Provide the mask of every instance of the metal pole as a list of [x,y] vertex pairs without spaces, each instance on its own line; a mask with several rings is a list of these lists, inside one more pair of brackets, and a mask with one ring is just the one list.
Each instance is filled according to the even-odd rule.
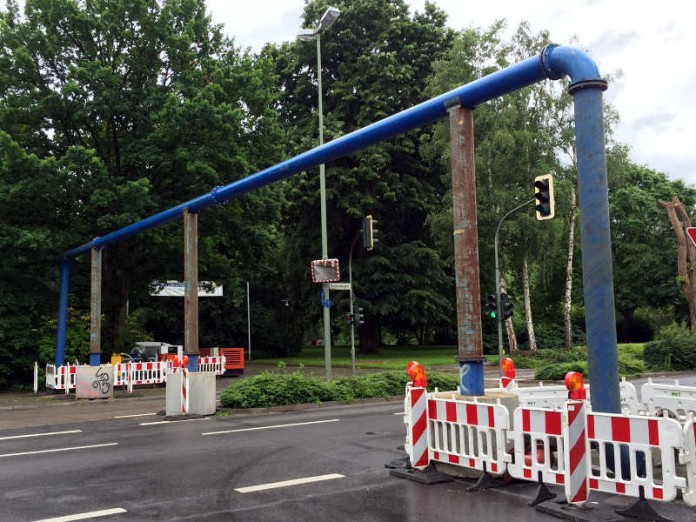
[[498,225],[495,232],[494,241],[495,269],[496,306],[496,313],[498,337],[499,373],[501,379],[503,375],[500,363],[503,357],[503,341],[502,326],[503,322],[502,315],[502,309],[500,299],[500,278],[499,255],[499,233],[504,220],[513,213],[527,205],[535,202],[535,198],[530,199],[532,200],[527,201],[516,207],[503,216]]
[[59,301],[59,306],[57,323],[56,346],[56,351],[54,363],[57,368],[64,364],[66,345],[68,308],[71,265],[71,261],[67,258],[63,258],[60,265],[60,278]]
[[[332,379],[331,358],[331,335],[330,294],[328,284],[324,284],[323,288],[325,303],[323,310],[324,347],[325,363],[325,376],[327,380]],[[323,162],[319,165],[320,173],[320,190],[321,224],[322,259],[328,259],[327,218],[325,165]],[[317,47],[317,71],[318,91],[319,145],[323,146],[323,108],[321,56],[320,32],[316,34]]]
[[454,234],[454,248],[456,283],[458,358],[460,369],[460,387],[463,395],[477,396],[484,394],[483,349],[481,325],[480,282],[476,192],[473,108],[455,107],[449,111],[451,159]]
[[349,252],[349,283],[350,287],[349,294],[349,311],[350,315],[353,319],[351,322],[351,348],[352,370],[352,375],[356,376],[355,346],[354,337],[355,324],[354,307],[354,297],[352,275],[352,258],[355,245],[361,233],[361,230],[355,237],[351,244]]
[[248,331],[248,360],[251,361],[251,331],[250,308],[250,285],[248,280],[247,283],[247,309]]
[[101,334],[101,313],[102,267],[102,249],[94,247],[91,251],[91,289],[90,312],[90,337],[89,360],[88,362],[90,366],[99,366],[101,362],[101,348],[100,344]]
[[197,214],[184,209],[184,237],[185,291],[184,304],[185,336],[184,343],[185,353],[188,357],[188,371],[198,371],[199,346],[198,311],[198,225]]

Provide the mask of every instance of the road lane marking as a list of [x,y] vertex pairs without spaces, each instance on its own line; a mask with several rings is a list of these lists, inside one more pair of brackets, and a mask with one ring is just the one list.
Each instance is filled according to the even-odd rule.
[[204,421],[209,420],[208,416],[203,418],[185,419],[178,420],[160,421],[141,423],[138,424],[141,426],[147,426],[167,424],[174,423],[191,422],[196,421]]
[[326,423],[337,422],[341,419],[327,419],[329,420],[314,421],[298,423],[293,423],[278,425],[265,426],[249,428],[243,428],[239,429],[229,430],[210,432],[206,432],[202,433],[203,436],[224,434],[244,432],[261,430],[270,429],[274,429],[310,425]]
[[70,522],[106,516],[127,513],[126,509],[120,508],[113,508],[104,510],[88,512],[77,514],[39,520],[35,522]]
[[124,415],[114,416],[115,419],[129,418],[136,417],[153,416],[157,415],[156,411],[155,413],[151,413],[135,414]]
[[0,458],[6,457],[21,456],[29,455],[50,453],[57,452],[61,452],[86,449],[98,448],[102,447],[115,446],[119,444],[115,442],[113,443],[109,443],[93,445],[64,448],[58,448],[52,449],[31,451],[15,453],[5,454],[0,454]]
[[279,482],[263,484],[252,486],[237,488],[234,490],[240,493],[248,493],[266,490],[286,487],[311,483],[342,478],[346,476],[339,474],[329,474],[326,475],[294,479]]
[[52,432],[41,433],[20,435],[12,436],[0,437],[0,441],[5,440],[9,440],[25,438],[40,437],[45,436],[60,435],[78,433],[80,433],[83,431],[79,429],[74,430],[68,430],[64,431]]
[[405,415],[405,412],[401,411],[403,412],[394,412],[393,415],[397,415],[401,416]]

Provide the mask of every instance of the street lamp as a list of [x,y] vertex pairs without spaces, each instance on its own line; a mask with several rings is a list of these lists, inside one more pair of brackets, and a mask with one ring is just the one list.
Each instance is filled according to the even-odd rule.
[[[313,29],[302,29],[298,35],[298,39],[305,41],[317,40],[317,65],[319,132],[319,146],[323,145],[323,114],[320,35],[332,26],[340,14],[338,9],[329,7],[322,16],[317,26]],[[331,347],[329,285],[323,284],[324,299],[323,318],[325,362],[325,375],[327,379],[331,379]],[[325,166],[322,162],[320,166],[320,193],[321,215],[322,259],[328,259],[327,225],[326,206],[326,191]]]

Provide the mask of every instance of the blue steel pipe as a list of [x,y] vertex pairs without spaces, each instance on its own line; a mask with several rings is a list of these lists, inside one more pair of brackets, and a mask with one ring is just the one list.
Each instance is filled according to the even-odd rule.
[[587,313],[586,322],[589,345],[590,382],[593,389],[592,401],[595,411],[620,412],[616,350],[615,321],[609,231],[608,201],[601,93],[606,87],[593,60],[582,50],[570,47],[549,45],[538,55],[463,86],[240,180],[99,238],[64,253],[66,259],[61,267],[61,293],[57,339],[56,363],[61,362],[65,349],[65,323],[69,282],[69,260],[95,248],[100,248],[182,217],[184,208],[194,212],[222,203],[256,189],[287,178],[294,174],[358,151],[374,144],[431,123],[446,116],[449,109],[458,106],[471,108],[495,98],[545,79],[559,79],[566,75],[572,80],[569,90],[575,98],[576,132],[578,155],[578,172],[581,214],[581,243],[583,251],[583,275]]
[[58,316],[55,366],[58,367],[64,365],[67,327],[67,319],[71,262],[69,259],[65,258],[61,261],[60,268],[59,310]]

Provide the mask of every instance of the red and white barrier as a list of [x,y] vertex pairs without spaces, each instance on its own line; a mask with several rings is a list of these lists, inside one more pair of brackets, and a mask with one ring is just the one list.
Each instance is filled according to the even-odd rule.
[[69,363],[65,365],[57,367],[55,365],[47,364],[46,369],[45,384],[46,382],[46,389],[63,390],[67,393],[71,390],[76,388],[76,383],[75,379],[76,375],[76,365],[70,365]]
[[457,465],[468,468],[488,471],[493,474],[501,474],[505,472],[507,455],[506,446],[506,436],[509,429],[509,414],[507,408],[499,404],[490,404],[438,398],[429,398],[428,403],[428,424],[431,460]]
[[640,488],[644,489],[644,498],[665,501],[671,501],[676,497],[678,489],[686,489],[686,479],[677,475],[677,463],[676,456],[684,445],[683,430],[681,425],[673,419],[662,417],[629,416],[617,414],[599,413],[589,413],[587,417],[587,432],[594,463],[589,480],[590,489],[605,492],[640,497]]
[[181,368],[181,411],[182,415],[187,415],[189,410],[189,370],[186,368]]
[[572,504],[582,504],[587,501],[589,494],[588,476],[589,472],[589,447],[586,428],[587,416],[587,405],[585,401],[569,401],[564,405],[563,426],[563,436],[566,442],[564,446],[564,458],[567,465],[567,473],[565,483],[565,492],[568,502]]
[[226,357],[224,356],[207,356],[199,358],[199,367],[198,371],[203,372],[213,372],[217,375],[222,375],[225,373]]
[[541,479],[544,483],[560,485],[565,484],[565,442],[562,432],[562,411],[537,408],[517,408],[513,415],[513,421],[514,429],[510,431],[509,438],[513,441],[514,455],[513,461],[508,464],[508,471],[512,477],[524,480],[537,481],[541,473]]
[[429,454],[428,431],[427,409],[428,395],[425,388],[419,387],[414,387],[409,383],[406,388],[405,409],[405,416],[404,420],[407,426],[405,449],[409,457],[412,467],[418,469],[422,469],[428,466],[429,462]]

